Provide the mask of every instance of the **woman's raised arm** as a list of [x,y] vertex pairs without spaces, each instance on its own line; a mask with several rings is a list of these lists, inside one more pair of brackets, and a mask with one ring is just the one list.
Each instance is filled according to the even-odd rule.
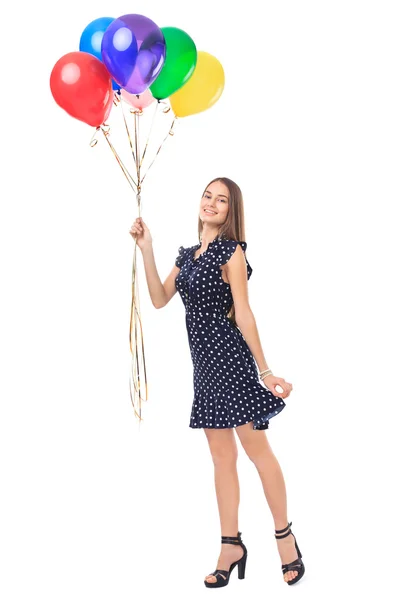
[[164,307],[176,293],[175,279],[180,269],[175,264],[163,284],[158,273],[154,256],[151,233],[147,226],[140,216],[134,222],[130,230],[130,234],[136,242],[142,253],[148,289],[153,306],[158,309]]

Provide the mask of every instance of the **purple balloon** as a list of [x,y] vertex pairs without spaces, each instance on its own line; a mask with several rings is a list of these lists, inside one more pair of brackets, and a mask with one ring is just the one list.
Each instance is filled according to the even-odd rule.
[[127,91],[133,94],[141,94],[148,88],[158,76],[165,62],[166,48],[165,41],[162,31],[151,19],[139,14],[128,14],[120,17],[113,21],[106,30],[103,36],[101,49],[103,61],[111,75],[118,84]]

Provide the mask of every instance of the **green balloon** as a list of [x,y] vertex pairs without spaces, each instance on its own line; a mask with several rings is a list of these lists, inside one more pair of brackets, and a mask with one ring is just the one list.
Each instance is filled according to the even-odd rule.
[[158,76],[150,86],[150,90],[152,94],[158,101],[168,97],[183,86],[188,80],[195,70],[197,59],[197,51],[195,43],[189,35],[183,30],[173,27],[166,27],[161,28],[166,44],[166,54],[164,64]]

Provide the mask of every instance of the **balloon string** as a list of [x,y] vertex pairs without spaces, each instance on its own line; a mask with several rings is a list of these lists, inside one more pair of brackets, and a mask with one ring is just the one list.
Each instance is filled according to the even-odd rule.
[[131,187],[134,192],[137,193],[137,185],[133,178],[120,158],[112,143],[110,142],[109,137],[109,131],[102,128],[101,129],[107,142],[123,172]]
[[[135,333],[135,340],[131,342],[132,354],[132,366],[130,390],[133,407],[137,416],[142,420],[141,411],[141,405],[142,401],[147,401],[147,378],[145,364],[145,359],[142,327],[141,320],[136,307],[134,304],[132,313],[134,319],[132,323],[133,330]],[[139,344],[141,344],[141,351],[143,367],[145,392],[146,394],[145,398],[142,397],[141,392],[140,373],[141,371],[139,361],[140,363],[138,348]],[[133,399],[132,390],[132,386],[136,391],[138,402],[138,412],[137,412],[135,399]],[[138,326],[140,326],[140,343],[137,334]],[[133,348],[133,343],[135,344],[135,348]]]
[[[137,273],[137,243],[135,243],[132,270],[132,297],[130,321],[130,332],[129,332],[131,356],[130,397],[133,407],[135,416],[139,419],[139,427],[140,429],[142,419],[141,410],[142,401],[147,401],[148,396],[147,393],[148,388],[142,323],[140,308],[140,302]],[[139,216],[141,216],[141,206],[140,187],[134,180],[126,168],[109,139],[109,126],[104,124],[104,128],[98,126],[90,142],[91,147],[96,146],[98,131],[102,131],[113,153],[132,189],[136,194],[138,205]],[[141,394],[139,347],[141,344],[141,359],[143,371],[145,394],[145,399]],[[140,329],[140,337],[138,334],[138,326]],[[136,395],[138,407],[136,409]]]
[[158,110],[159,102],[158,100],[155,107],[155,109],[151,123],[150,128],[148,135],[143,153],[140,164],[140,168],[141,168],[147,149],[149,142],[149,141],[153,127]]
[[137,179],[138,183],[137,185],[140,194],[140,188],[141,184],[140,179],[140,123],[139,119],[140,111],[136,111],[134,114],[135,137],[136,155],[136,159]]
[[[136,276],[137,272],[137,244],[136,242],[133,257],[132,282],[132,298],[130,328],[130,348],[132,356],[130,391],[131,400],[135,414],[139,419],[139,426],[142,420],[142,401],[148,401],[148,389],[144,343],[142,322],[139,307],[140,304],[138,280]],[[141,161],[140,158],[140,118],[141,111],[134,111],[134,131],[137,178],[137,197],[139,212],[139,216],[141,216],[141,186],[143,180],[140,180]],[[141,370],[140,361],[142,364],[145,393],[145,398],[142,397],[140,376]],[[146,145],[144,150],[143,157],[145,156],[146,150],[156,114],[158,103],[157,104]],[[169,134],[173,135],[172,128],[175,122],[175,118],[169,132],[158,150],[157,155]],[[139,344],[141,348],[141,356],[139,356]],[[138,328],[140,328],[140,336],[138,336]]]
[[[144,384],[146,392],[145,400],[147,401],[147,385],[144,346],[141,318],[139,306],[140,302],[138,290],[137,265],[136,257],[137,255],[137,244],[135,244],[132,271],[132,303],[130,321],[130,340],[131,362],[130,396],[135,416],[139,419],[139,428],[142,420],[142,413],[141,409],[143,398],[141,394],[139,347],[138,327],[140,327],[142,361],[144,372]],[[132,189],[137,195],[140,217],[140,203],[139,184],[135,182],[133,178],[126,168],[108,137],[108,133],[102,129],[105,137],[115,157],[127,179]]]
[[127,122],[124,112],[123,103],[120,96],[118,96],[118,102],[119,100],[121,106],[121,110],[125,126],[130,147],[133,157],[135,163],[137,164],[136,161],[136,157],[134,151],[133,144],[131,138],[130,133]]
[[[130,388],[130,397],[135,414],[141,421],[141,398],[140,389],[139,368],[138,345],[138,338],[137,333],[138,327],[138,323],[135,319],[135,315],[139,315],[136,307],[137,303],[136,281],[136,260],[137,244],[135,243],[133,258],[132,279],[132,300],[131,307],[130,330],[129,334],[130,342],[130,348],[132,359],[131,365]],[[138,394],[138,413],[135,404],[135,400],[133,392]]]
[[169,131],[162,142],[158,149],[156,154],[153,160],[150,164],[141,180],[140,185],[142,184],[147,174],[151,167],[154,163],[161,149],[168,137],[174,135],[173,127],[177,119],[176,115],[172,123]]
[[93,147],[98,143],[97,134],[99,133],[100,129],[100,127],[96,127],[95,131],[92,137],[90,142],[90,146]]
[[[137,243],[135,243],[133,259],[132,282],[132,300],[131,309],[130,332],[130,348],[132,356],[131,376],[130,387],[130,395],[135,414],[139,419],[139,426],[142,419],[141,412],[141,405],[143,400],[147,402],[148,394],[147,377],[142,322],[139,307],[140,302],[138,280],[136,276],[137,272]],[[141,361],[142,362],[143,370],[145,393],[145,399],[141,395],[139,350],[138,325],[140,328]],[[132,388],[137,395],[138,405],[138,412],[135,406],[135,399],[132,393]],[[140,215],[140,202],[139,204],[139,217]]]
[[[133,259],[132,282],[132,302],[130,328],[130,348],[132,355],[132,359],[131,382],[130,387],[131,399],[136,416],[138,416],[140,424],[142,419],[141,412],[141,405],[143,399],[141,395],[140,372],[138,327],[140,327],[141,349],[146,394],[145,400],[147,401],[147,386],[143,337],[142,326],[140,314],[138,307],[140,302],[139,297],[138,280],[136,276],[137,272],[137,243],[135,243]],[[140,143],[139,137],[140,131],[139,115],[140,111],[134,111],[134,133],[137,181],[137,199],[140,218],[141,214],[141,194],[140,171],[140,155],[139,151]],[[132,389],[137,392],[138,413],[135,407],[135,399],[132,394]]]

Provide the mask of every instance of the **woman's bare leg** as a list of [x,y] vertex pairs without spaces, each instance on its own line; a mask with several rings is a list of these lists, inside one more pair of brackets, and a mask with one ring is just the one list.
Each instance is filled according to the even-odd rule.
[[[253,422],[248,423],[235,428],[244,449],[250,459],[254,464],[260,476],[267,501],[273,516],[276,531],[284,528],[288,525],[287,514],[287,502],[285,482],[281,468],[269,444],[266,434],[266,430],[253,430]],[[297,558],[297,552],[295,546],[293,534],[286,537],[276,540],[282,564],[289,563]],[[295,578],[299,572],[293,570],[284,574],[284,580],[288,581]]]
[[[214,465],[214,471],[215,487],[219,513],[222,536],[238,536],[238,511],[240,499],[240,493],[237,469],[237,463],[238,451],[234,432],[232,428],[218,429],[204,428]],[[228,570],[231,564],[243,556],[244,551],[241,546],[226,543],[222,544],[216,569]],[[219,576],[208,575],[205,579],[210,583],[215,583]]]

